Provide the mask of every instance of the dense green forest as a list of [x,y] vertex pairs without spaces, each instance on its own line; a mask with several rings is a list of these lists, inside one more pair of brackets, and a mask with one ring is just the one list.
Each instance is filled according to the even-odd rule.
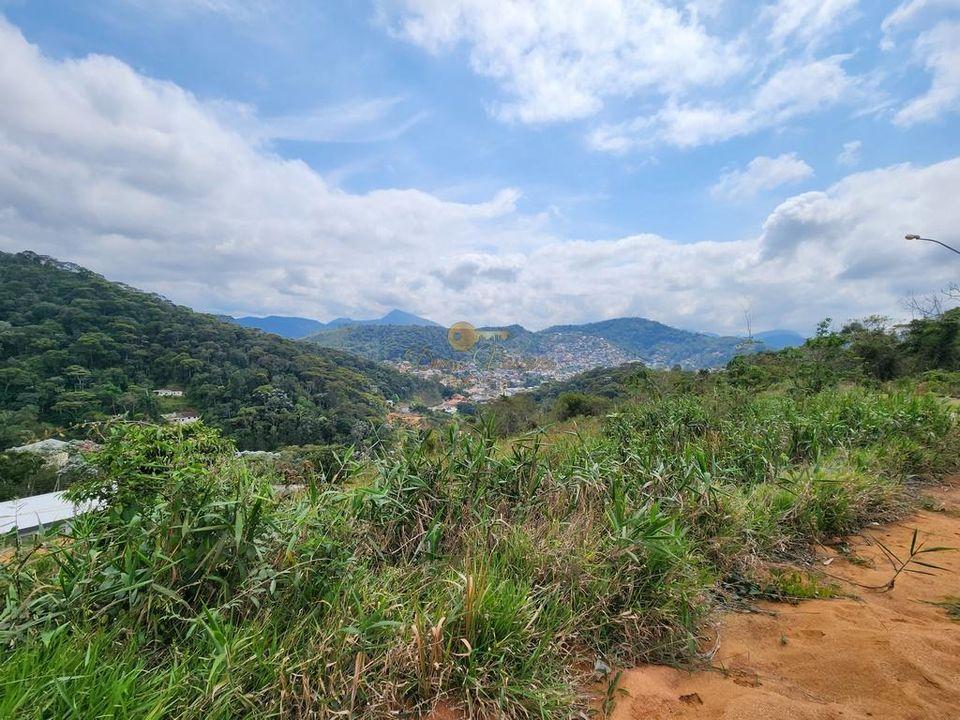
[[382,420],[385,399],[417,396],[436,400],[441,388],[351,355],[249,329],[174,304],[161,297],[109,281],[88,270],[27,252],[18,254],[0,253],[0,449],[54,434],[78,434],[77,424],[117,415],[155,419],[171,402],[154,396],[153,389],[173,386],[186,391],[181,406],[197,410],[208,424],[219,427],[242,448],[258,449],[306,443],[360,442],[376,432]]
[[353,325],[322,331],[304,339],[323,347],[343,350],[376,361],[399,361],[404,360],[417,364],[425,364],[437,359],[448,360],[463,359],[464,353],[455,351],[447,341],[447,329],[442,327],[416,326]]

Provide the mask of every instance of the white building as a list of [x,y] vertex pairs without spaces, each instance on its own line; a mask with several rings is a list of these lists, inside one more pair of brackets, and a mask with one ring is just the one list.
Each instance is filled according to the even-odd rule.
[[195,423],[200,420],[199,414],[193,411],[185,411],[183,412],[166,413],[161,416],[166,422],[173,424],[178,424],[182,425]]
[[182,397],[184,393],[182,389],[168,388],[162,388],[154,390],[154,394],[159,397]]

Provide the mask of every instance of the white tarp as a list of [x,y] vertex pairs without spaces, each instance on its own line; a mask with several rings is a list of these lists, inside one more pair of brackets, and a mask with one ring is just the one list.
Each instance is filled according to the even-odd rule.
[[5,533],[15,528],[21,533],[34,531],[42,525],[47,526],[69,519],[94,507],[93,502],[82,505],[75,505],[64,498],[63,492],[53,492],[0,503],[0,533]]

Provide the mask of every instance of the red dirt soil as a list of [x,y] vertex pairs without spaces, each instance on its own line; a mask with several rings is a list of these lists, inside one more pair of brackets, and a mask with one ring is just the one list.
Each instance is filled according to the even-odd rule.
[[[719,621],[720,646],[708,670],[692,672],[652,665],[625,671],[620,680],[621,695],[612,714],[613,720],[659,720],[696,718],[700,720],[893,720],[960,720],[960,622],[952,621],[941,606],[930,604],[960,595],[960,551],[928,553],[919,558],[945,568],[932,576],[904,573],[889,592],[872,591],[838,580],[840,591],[856,597],[805,601],[797,605],[763,603],[760,609],[766,613],[723,615]],[[920,512],[899,523],[872,529],[848,542],[854,555],[870,562],[870,567],[852,563],[828,548],[822,551],[820,561],[834,559],[818,567],[832,576],[870,586],[884,585],[892,575],[891,565],[871,538],[877,538],[901,558],[907,555],[915,527],[926,546],[947,546],[960,549],[960,476],[931,495],[942,504],[942,511]]]

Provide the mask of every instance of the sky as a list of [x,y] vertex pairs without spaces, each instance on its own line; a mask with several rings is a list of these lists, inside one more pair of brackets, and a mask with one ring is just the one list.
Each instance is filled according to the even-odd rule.
[[31,250],[72,262],[202,311],[230,314],[375,317],[396,306],[443,323],[550,325],[639,315],[684,328],[724,334],[787,327],[807,334],[827,315],[841,321],[877,313],[902,319],[908,296],[935,292],[960,278],[960,257],[932,244],[903,240],[907,232],[960,244],[960,0],[590,0],[300,0],[0,0],[0,251]]

